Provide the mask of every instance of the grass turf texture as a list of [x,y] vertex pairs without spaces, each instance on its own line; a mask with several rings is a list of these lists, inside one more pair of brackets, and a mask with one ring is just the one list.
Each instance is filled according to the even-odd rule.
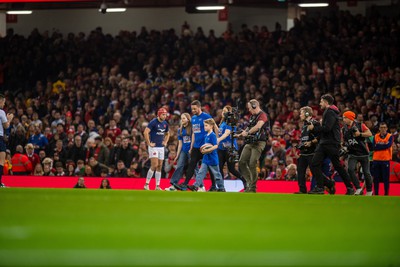
[[400,266],[400,245],[399,217],[400,197],[330,196],[274,194],[211,193],[107,190],[37,189],[7,188],[0,190],[0,266],[288,266]]

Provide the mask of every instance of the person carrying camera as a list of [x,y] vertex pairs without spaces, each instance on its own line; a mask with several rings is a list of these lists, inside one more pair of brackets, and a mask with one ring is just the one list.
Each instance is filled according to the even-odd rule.
[[365,195],[372,196],[372,177],[370,172],[369,151],[365,142],[365,138],[372,136],[370,129],[366,125],[355,120],[356,116],[354,112],[350,111],[343,112],[343,117],[344,127],[342,128],[342,132],[344,144],[347,149],[348,153],[348,172],[351,179],[356,189],[355,195],[363,195],[363,190],[360,185],[360,183],[356,175],[356,165],[358,161],[361,165],[361,167],[365,177],[366,188],[367,192]]
[[347,188],[346,195],[353,195],[355,191],[350,181],[350,177],[340,162],[339,154],[341,139],[341,135],[339,121],[339,111],[337,107],[333,105],[334,99],[330,94],[326,94],[322,96],[321,95],[320,106],[324,111],[321,125],[314,125],[312,124],[308,125],[308,130],[316,134],[319,134],[320,140],[315,151],[310,168],[312,173],[316,180],[316,186],[308,194],[324,194],[324,187],[326,187],[330,190],[327,192],[332,192],[335,182],[324,179],[324,175],[322,171],[322,166],[323,162],[326,157],[330,158],[335,169],[339,174]]
[[265,148],[267,139],[267,131],[269,127],[269,122],[267,114],[260,108],[260,103],[256,99],[252,99],[247,103],[247,107],[251,114],[250,120],[249,124],[246,129],[239,134],[235,135],[235,137],[244,137],[246,144],[243,149],[239,161],[239,165],[240,171],[244,178],[246,179],[247,185],[245,192],[256,192],[256,185],[258,177],[257,172],[257,162],[259,159],[264,148]]
[[[234,118],[233,108],[227,104],[222,111],[222,118],[221,122],[219,126],[219,136],[217,140],[218,144],[218,151],[217,149],[219,160],[219,167],[222,177],[224,177],[223,171],[223,167],[227,162],[228,171],[243,182],[244,190],[248,186],[246,181],[239,171],[235,169],[235,163],[237,160],[236,156],[238,156],[238,146],[235,138],[232,139],[232,133],[235,129],[232,124],[236,123]],[[212,188],[216,188],[214,179],[213,181]]]
[[[308,130],[308,126],[311,124],[318,126],[321,124],[318,121],[312,118],[313,112],[312,108],[308,106],[300,108],[300,118],[303,124],[301,131],[300,143],[297,147],[300,151],[300,156],[298,159],[297,167],[299,191],[294,194],[307,194],[306,179],[306,173],[307,169],[311,164],[312,159],[314,155],[315,150],[318,143],[317,135],[311,131]],[[327,179],[326,175],[324,179]],[[334,193],[333,191],[329,193]]]

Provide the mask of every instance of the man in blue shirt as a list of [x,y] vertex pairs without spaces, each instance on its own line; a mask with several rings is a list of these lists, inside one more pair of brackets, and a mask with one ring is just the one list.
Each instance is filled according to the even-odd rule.
[[[186,176],[184,182],[176,186],[178,190],[186,190],[190,180],[194,174],[196,168],[198,164],[203,157],[203,155],[200,150],[200,147],[204,144],[204,140],[207,133],[204,128],[204,121],[208,119],[213,118],[210,115],[202,111],[200,101],[196,100],[191,103],[191,108],[193,116],[191,120],[192,126],[192,140],[190,152],[190,161],[186,171]],[[217,133],[216,125],[214,125],[215,129],[214,129]],[[211,175],[213,180],[215,178]]]
[[152,177],[155,171],[156,186],[156,190],[163,190],[160,188],[161,174],[161,170],[163,165],[163,161],[165,157],[165,147],[168,142],[169,136],[169,127],[166,118],[168,113],[166,109],[160,108],[157,113],[157,118],[152,119],[144,131],[144,137],[146,142],[148,146],[148,150],[149,156],[151,162],[151,166],[147,174],[146,179],[146,183],[144,187],[145,190],[149,190],[149,184]]

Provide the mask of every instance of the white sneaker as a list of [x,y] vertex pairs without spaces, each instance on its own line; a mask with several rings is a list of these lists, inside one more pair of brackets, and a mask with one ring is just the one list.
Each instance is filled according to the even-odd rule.
[[6,188],[6,186],[2,183],[0,183],[0,188]]
[[177,191],[177,190],[172,184],[170,187],[166,188],[165,187],[165,191]]
[[206,192],[206,190],[204,186],[200,187],[199,187],[197,191],[198,192]]
[[366,196],[372,196],[373,195],[373,191],[367,191],[366,194]]
[[150,190],[149,187],[149,186],[150,185],[146,184],[145,183],[144,190]]
[[354,194],[355,195],[363,195],[363,189],[361,188],[358,189],[357,188]]
[[162,191],[163,190],[160,186],[156,186],[156,189],[154,190],[161,190]]

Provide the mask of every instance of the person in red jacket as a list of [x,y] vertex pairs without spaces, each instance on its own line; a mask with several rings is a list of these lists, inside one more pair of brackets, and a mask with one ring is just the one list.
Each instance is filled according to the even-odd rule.
[[16,153],[12,156],[11,161],[12,166],[14,175],[28,175],[32,173],[33,167],[32,169],[32,164],[27,155],[24,154],[23,147],[19,144],[16,148]]
[[25,148],[27,157],[28,157],[32,164],[32,175],[33,173],[34,168],[35,170],[36,165],[40,163],[40,158],[38,154],[34,152],[34,148],[33,144],[29,143],[25,146]]

